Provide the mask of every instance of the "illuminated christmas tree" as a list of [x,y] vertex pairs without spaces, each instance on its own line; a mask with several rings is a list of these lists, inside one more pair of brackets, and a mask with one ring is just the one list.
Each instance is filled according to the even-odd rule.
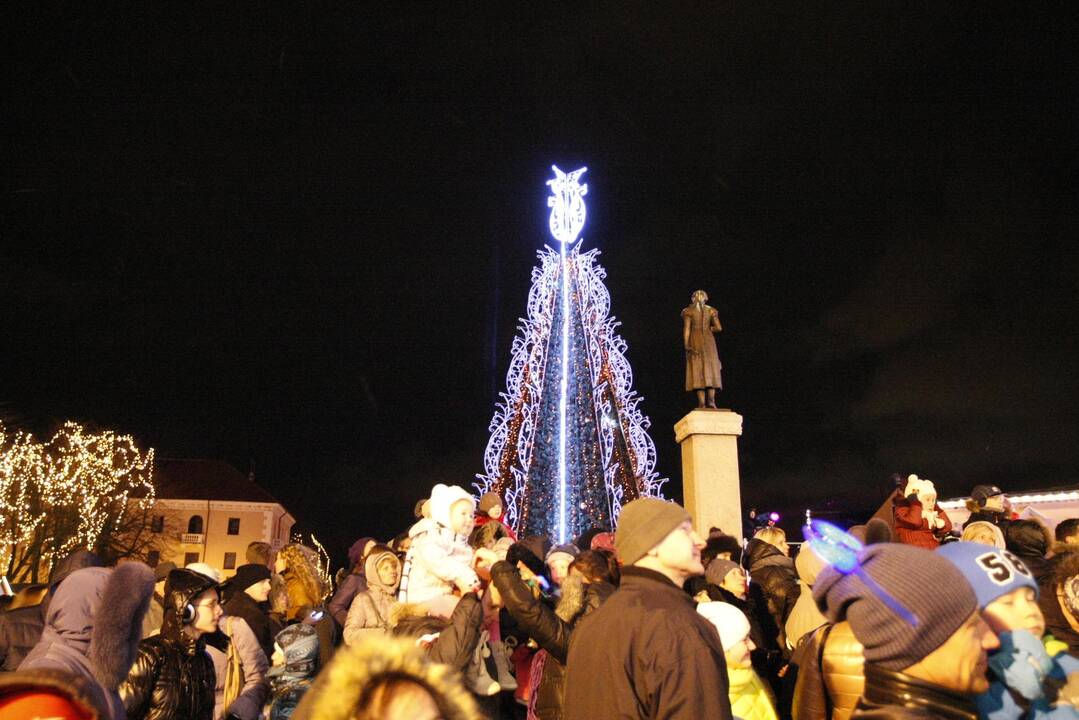
[[585,222],[587,185],[578,182],[586,167],[566,174],[554,166],[555,177],[549,181],[550,231],[560,246],[557,251],[547,246],[538,253],[540,264],[533,269],[527,309],[514,342],[506,387],[490,425],[491,435],[485,453],[485,474],[478,475],[480,492],[497,491],[503,498],[507,522],[521,535],[544,535],[561,544],[592,527],[613,528],[622,505],[640,496],[658,495],[664,481],[655,474],[655,446],[647,432],[650,423],[637,407],[641,399],[632,389],[632,371],[624,355],[626,344],[616,332],[618,324],[609,314],[610,297],[603,281],[607,274],[596,262],[598,250],[581,251],[579,236]]

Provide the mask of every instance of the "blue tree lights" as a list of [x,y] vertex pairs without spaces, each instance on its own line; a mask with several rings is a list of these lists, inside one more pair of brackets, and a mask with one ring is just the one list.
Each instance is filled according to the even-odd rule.
[[663,481],[655,472],[655,447],[647,432],[650,423],[637,407],[641,399],[632,389],[632,372],[624,354],[627,345],[616,332],[618,323],[609,316],[610,298],[603,281],[606,272],[595,262],[598,250],[581,253],[578,238],[585,222],[587,184],[578,183],[586,168],[567,173],[553,166],[555,177],[549,181],[550,232],[560,245],[557,252],[548,245],[538,253],[540,264],[533,270],[526,315],[513,342],[506,387],[490,425],[491,435],[485,453],[485,473],[477,476],[480,492],[497,491],[505,499],[506,519],[521,535],[542,534],[561,544],[593,526],[613,527],[622,504],[642,495],[658,495]]

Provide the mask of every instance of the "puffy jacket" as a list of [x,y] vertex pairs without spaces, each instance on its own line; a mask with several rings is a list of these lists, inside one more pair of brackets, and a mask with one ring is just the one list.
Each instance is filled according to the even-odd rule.
[[[242,618],[227,616],[221,618],[219,631],[213,639],[207,637],[207,651],[213,660],[215,673],[215,718],[230,713],[243,720],[257,720],[269,693],[269,682],[266,675],[269,667],[269,662],[252,630]],[[235,647],[240,659],[244,682],[239,694],[228,708],[223,707],[226,676],[228,665],[228,648],[230,644]]]
[[[801,592],[793,561],[772,545],[755,537],[748,542],[744,559],[751,576],[751,580],[760,587],[766,601],[768,610],[776,627],[782,632],[788,618]],[[781,648],[785,647],[785,641],[781,639],[779,643]]]
[[96,693],[112,718],[122,718],[124,711],[118,689],[134,661],[141,622],[153,590],[153,572],[145,564],[132,562],[113,569],[90,567],[75,571],[58,587],[49,604],[41,639],[20,665],[19,671],[54,670],[81,677],[89,692]]
[[472,499],[463,489],[455,486],[446,486],[439,484],[433,489],[430,502],[431,520],[421,520],[410,531],[412,542],[405,561],[406,568],[401,582],[400,601],[410,603],[425,603],[439,596],[451,594],[455,586],[464,593],[478,584],[478,579],[471,565],[473,554],[466,535],[457,535],[450,527],[450,509],[457,500]]
[[120,689],[129,720],[212,720],[216,682],[213,663],[205,648],[205,637],[192,639],[183,632],[182,618],[184,606],[215,585],[211,579],[190,570],[178,569],[170,572],[166,583],[165,614],[160,634],[141,640],[135,663]]
[[733,668],[728,666],[727,671],[730,684],[729,695],[732,714],[741,720],[777,720],[777,716],[770,690],[754,671],[751,667],[743,668]]
[[714,626],[696,611],[692,598],[662,574],[632,565],[624,569],[620,586],[603,605],[579,622],[571,636],[565,684],[564,716],[568,718],[642,718],[730,720],[731,716],[725,655]]
[[576,583],[580,576],[572,575],[564,581],[562,598],[556,612],[535,597],[521,578],[517,567],[505,561],[499,561],[491,568],[491,577],[502,598],[505,608],[518,624],[549,656],[544,664],[539,686],[536,690],[533,707],[535,715],[542,720],[557,720],[561,718],[565,691],[565,665],[569,650],[570,635],[579,620],[588,615],[608,599],[616,589],[610,583],[594,583],[578,588]]
[[917,499],[901,498],[897,494],[894,510],[894,528],[897,541],[907,544],[932,550],[939,548],[939,537],[951,531],[952,524],[948,516],[941,508],[937,502],[933,508],[944,522],[944,526],[940,528],[930,527],[928,522],[923,516],[923,506]]
[[865,664],[866,689],[851,717],[857,720],[889,720],[893,719],[930,720],[977,720],[978,714],[972,698],[895,671],[886,670],[870,664]]
[[792,713],[794,720],[848,720],[865,688],[863,647],[854,635],[848,621],[833,625],[826,625],[807,635],[796,651],[792,661],[798,660],[798,671]]
[[365,576],[369,578],[367,590],[355,596],[348,611],[344,628],[344,640],[347,645],[357,644],[363,636],[371,634],[371,630],[379,629],[385,631],[390,629],[391,610],[396,600],[395,595],[397,583],[390,586],[382,582],[378,574],[377,567],[380,562],[391,559],[399,568],[400,564],[395,554],[389,551],[372,553],[365,561]]

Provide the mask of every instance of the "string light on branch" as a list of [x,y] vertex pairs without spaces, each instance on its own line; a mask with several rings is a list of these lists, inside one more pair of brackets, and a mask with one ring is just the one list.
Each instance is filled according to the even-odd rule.
[[143,510],[152,506],[155,498],[153,478],[154,449],[140,450],[133,437],[111,431],[91,432],[75,422],[67,422],[47,441],[39,442],[29,433],[9,430],[0,423],[0,558],[9,569],[18,558],[24,568],[28,562],[48,564],[78,548],[95,549],[104,532],[116,529],[131,505]]

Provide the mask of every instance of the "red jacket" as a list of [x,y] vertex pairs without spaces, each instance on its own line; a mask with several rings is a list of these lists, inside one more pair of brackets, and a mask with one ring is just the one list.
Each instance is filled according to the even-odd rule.
[[939,548],[939,537],[952,530],[952,524],[946,513],[940,507],[938,502],[933,508],[944,521],[944,526],[940,528],[931,528],[926,520],[922,515],[923,509],[921,502],[916,499],[897,498],[894,507],[895,531],[897,540],[903,543],[932,550]]

